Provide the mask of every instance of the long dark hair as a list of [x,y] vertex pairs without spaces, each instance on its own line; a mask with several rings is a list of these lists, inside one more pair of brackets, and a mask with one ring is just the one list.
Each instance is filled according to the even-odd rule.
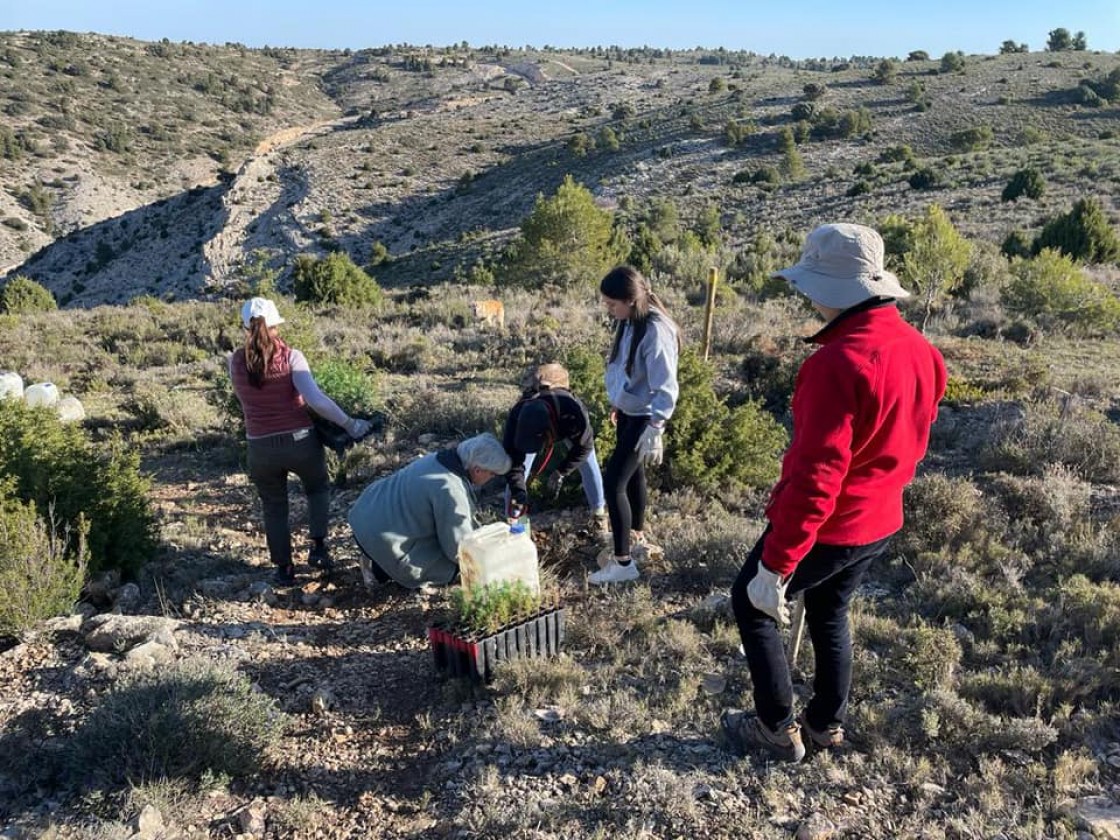
[[274,335],[272,328],[266,326],[265,317],[255,317],[250,320],[250,325],[246,332],[245,345],[245,360],[250,384],[258,388],[262,387],[266,373],[274,355],[278,348],[278,341]]
[[651,290],[649,282],[637,269],[629,265],[621,265],[609,271],[600,282],[600,293],[610,299],[633,303],[629,319],[617,323],[607,363],[613,362],[617,357],[625,327],[629,324],[634,327],[625,368],[626,375],[630,376],[636,351],[646,332],[649,319],[655,317],[664,319],[673,328],[679,348],[680,342],[680,330],[660,298]]

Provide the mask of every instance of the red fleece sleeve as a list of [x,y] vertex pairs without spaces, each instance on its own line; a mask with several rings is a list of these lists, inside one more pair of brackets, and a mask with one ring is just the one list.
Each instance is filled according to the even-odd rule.
[[812,547],[821,526],[832,514],[852,459],[853,428],[859,404],[858,386],[850,369],[832,362],[829,354],[819,351],[806,360],[798,376],[792,401],[793,439],[783,459],[781,478],[772,493],[766,512],[772,527],[765,540],[762,561],[767,568],[784,576],[791,574]]

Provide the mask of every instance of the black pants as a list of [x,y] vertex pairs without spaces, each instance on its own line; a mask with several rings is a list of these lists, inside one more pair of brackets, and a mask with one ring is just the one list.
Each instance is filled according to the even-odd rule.
[[[818,730],[845,721],[851,681],[852,648],[849,621],[850,602],[867,568],[887,550],[890,536],[871,544],[860,546],[815,545],[794,571],[787,590],[787,599],[804,591],[806,624],[812,643],[815,660],[812,698],[804,711],[809,725]],[[783,728],[794,720],[792,684],[781,632],[775,620],[752,605],[747,594],[747,585],[757,572],[769,526],[750,553],[733,586],[732,604],[751,674],[756,712],[763,723],[773,731]]]
[[284,566],[292,563],[292,542],[289,521],[288,476],[292,472],[299,476],[308,499],[308,528],[311,539],[327,537],[329,517],[330,484],[324,450],[312,430],[305,433],[286,433],[248,440],[248,473],[259,494],[262,503],[265,533],[271,560],[275,565]]
[[642,433],[650,420],[644,416],[633,416],[618,412],[616,429],[617,443],[605,465],[604,480],[605,497],[612,532],[614,553],[618,557],[630,555],[630,530],[644,531],[644,518],[647,501],[647,489],[644,469],[635,450]]

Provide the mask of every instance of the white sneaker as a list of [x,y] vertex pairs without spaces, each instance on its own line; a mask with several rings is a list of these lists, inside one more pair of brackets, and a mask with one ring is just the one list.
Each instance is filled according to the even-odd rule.
[[591,584],[600,585],[625,582],[637,580],[640,576],[637,564],[633,560],[625,565],[620,564],[612,557],[611,561],[600,570],[591,574],[588,579]]

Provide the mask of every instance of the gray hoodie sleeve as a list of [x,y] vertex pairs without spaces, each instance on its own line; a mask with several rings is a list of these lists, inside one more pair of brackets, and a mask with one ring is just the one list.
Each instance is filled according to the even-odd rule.
[[679,392],[677,376],[678,358],[679,353],[676,333],[671,325],[660,319],[652,319],[640,351],[644,359],[651,396],[651,421],[661,426],[673,415]]
[[308,406],[318,415],[341,426],[345,426],[350,420],[349,416],[329,397],[320,390],[314,379],[304,355],[300,351],[292,349],[290,353],[290,365],[293,384]]

